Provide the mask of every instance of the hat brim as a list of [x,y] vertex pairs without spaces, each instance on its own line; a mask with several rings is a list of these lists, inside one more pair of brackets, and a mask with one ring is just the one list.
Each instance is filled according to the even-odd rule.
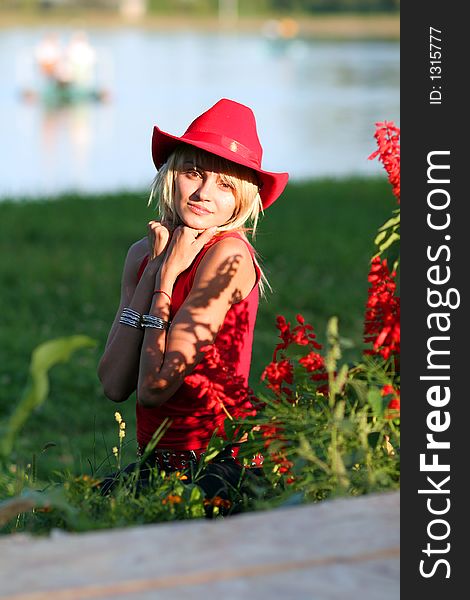
[[226,159],[230,161],[250,168],[257,173],[260,184],[260,195],[264,209],[270,206],[283,192],[288,182],[289,173],[278,173],[266,171],[254,166],[252,162],[233,151],[220,145],[202,141],[196,141],[184,138],[184,135],[180,137],[174,136],[161,130],[155,125],[152,137],[152,152],[153,162],[158,170],[166,161],[170,155],[179,144],[184,143],[198,148]]

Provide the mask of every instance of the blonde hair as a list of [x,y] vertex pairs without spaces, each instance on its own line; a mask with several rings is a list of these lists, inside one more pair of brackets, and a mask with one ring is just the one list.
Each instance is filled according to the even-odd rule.
[[[251,169],[187,144],[179,144],[164,164],[160,168],[152,183],[148,205],[155,203],[160,220],[165,221],[172,228],[176,227],[182,223],[175,209],[174,200],[176,175],[182,170],[184,163],[190,162],[196,165],[201,164],[207,169],[220,174],[222,182],[228,184],[233,190],[236,206],[233,214],[229,220],[217,228],[218,232],[238,230],[246,240],[248,231],[254,239],[259,218],[263,213],[262,201],[259,192],[259,183],[255,171]],[[255,256],[254,260],[261,271],[260,292],[264,296],[266,287],[271,288]]]

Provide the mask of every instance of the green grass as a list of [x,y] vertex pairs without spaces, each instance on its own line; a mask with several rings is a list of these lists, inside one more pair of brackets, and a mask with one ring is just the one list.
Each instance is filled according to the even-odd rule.
[[[0,337],[0,418],[8,414],[17,402],[27,381],[27,371],[32,350],[41,342],[57,337],[79,334],[89,335],[98,341],[97,349],[79,351],[69,364],[55,366],[51,373],[51,388],[49,400],[30,418],[17,443],[15,461],[26,464],[36,455],[39,478],[46,479],[53,469],[69,469],[75,473],[89,473],[106,458],[107,450],[117,443],[117,429],[113,415],[117,407],[103,396],[96,374],[96,367],[118,303],[122,264],[129,245],[146,233],[146,222],[154,215],[146,204],[147,192],[125,193],[102,196],[67,196],[55,200],[5,201],[0,203],[0,233],[2,305]],[[260,390],[259,374],[271,359],[277,333],[274,324],[276,314],[283,314],[291,321],[299,311],[314,326],[320,341],[324,342],[327,319],[338,315],[341,335],[352,342],[344,357],[351,362],[361,356],[363,315],[367,292],[368,262],[374,251],[373,240],[376,230],[396,206],[387,179],[325,180],[289,185],[281,200],[267,210],[255,242],[273,290],[260,305],[254,343],[251,385]],[[134,402],[133,398],[118,407],[128,425],[124,461],[132,462],[134,451]],[[43,453],[42,448],[50,442],[56,444]]]

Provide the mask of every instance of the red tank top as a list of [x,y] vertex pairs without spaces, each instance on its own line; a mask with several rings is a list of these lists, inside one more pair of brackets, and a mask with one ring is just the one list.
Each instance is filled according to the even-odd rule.
[[[171,425],[156,447],[180,450],[205,450],[216,426],[220,435],[224,436],[223,423],[228,413],[235,418],[256,414],[250,399],[248,384],[251,360],[253,336],[258,306],[260,270],[254,261],[256,273],[256,282],[248,296],[230,307],[213,344],[207,348],[204,358],[186,378],[173,397],[158,408],[145,408],[136,403],[137,439],[140,446],[144,448],[165,418],[171,419]],[[170,318],[172,319],[186,298],[193,284],[196,271],[207,250],[214,244],[226,237],[237,237],[246,243],[254,259],[254,249],[238,232],[225,232],[209,241],[204,247],[187,270],[180,274],[175,283],[170,306]],[[139,269],[138,278],[140,278],[148,260],[147,256]]]

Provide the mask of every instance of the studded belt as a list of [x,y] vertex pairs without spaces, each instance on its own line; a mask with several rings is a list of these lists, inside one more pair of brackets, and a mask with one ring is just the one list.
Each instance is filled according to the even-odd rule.
[[[206,449],[194,450],[180,450],[156,448],[146,460],[147,463],[166,471],[171,471],[182,470],[190,467],[191,465],[196,466]],[[238,448],[232,447],[228,448],[218,455],[217,460],[231,459],[235,459],[238,452]],[[139,459],[143,456],[144,452],[142,448],[138,447],[137,455]]]

